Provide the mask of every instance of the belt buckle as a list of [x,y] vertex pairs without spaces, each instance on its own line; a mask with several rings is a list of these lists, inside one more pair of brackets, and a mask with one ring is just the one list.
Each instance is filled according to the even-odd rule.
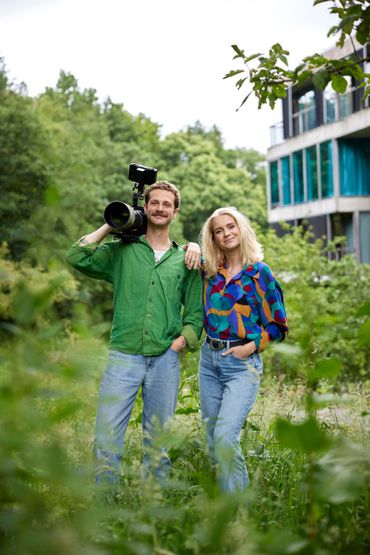
[[210,345],[213,350],[220,350],[222,347],[222,343],[224,343],[220,340],[215,339],[211,339]]

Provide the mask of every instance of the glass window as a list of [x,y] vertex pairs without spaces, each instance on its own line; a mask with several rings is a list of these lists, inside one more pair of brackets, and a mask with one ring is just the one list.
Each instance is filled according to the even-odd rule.
[[283,202],[284,205],[291,205],[291,197],[290,162],[290,157],[288,156],[281,159],[281,174],[282,180]]
[[293,165],[294,187],[294,202],[297,203],[303,202],[304,198],[304,190],[303,167],[303,151],[298,151],[293,153]]
[[353,91],[351,78],[347,76],[346,78],[348,85],[347,90],[345,94],[337,94],[332,87],[331,83],[329,83],[324,92],[325,114],[325,123],[331,123],[337,120],[349,116],[353,111]]
[[351,139],[347,140],[341,139],[338,141],[339,149],[340,187],[341,195],[347,196],[360,195],[370,195],[370,139]]
[[293,130],[295,135],[314,128],[317,126],[316,115],[316,109],[315,94],[313,90],[309,90],[296,98],[295,103],[295,112],[293,115]]
[[342,243],[338,244],[338,254],[342,255],[354,252],[353,222],[353,213],[335,213],[331,215],[332,232],[332,236],[336,237],[340,237],[344,236],[346,240]]
[[305,150],[306,158],[306,168],[307,190],[307,196],[308,200],[313,200],[318,199],[318,182],[317,163],[317,159],[316,144],[315,146],[310,147]]
[[362,263],[366,263],[370,264],[370,212],[360,213],[360,260]]
[[337,112],[336,114],[337,106],[337,97],[335,93],[330,91],[325,90],[324,94],[325,110],[325,123],[331,123],[335,121],[336,121],[337,117]]
[[275,161],[270,163],[270,184],[271,200],[271,204],[274,205],[279,203],[279,184],[278,167],[278,163],[279,162]]
[[327,141],[320,144],[320,164],[321,186],[321,194],[322,198],[327,198],[333,196],[333,174],[332,151],[332,141]]
[[352,90],[351,77],[345,76],[348,84],[346,93],[342,95],[337,94],[338,108],[338,118],[342,118],[346,117],[352,113],[353,113],[353,95]]

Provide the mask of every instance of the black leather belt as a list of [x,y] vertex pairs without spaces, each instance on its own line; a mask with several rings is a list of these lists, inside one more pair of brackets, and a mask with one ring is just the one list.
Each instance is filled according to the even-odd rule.
[[228,349],[235,346],[243,345],[250,342],[252,340],[247,339],[243,339],[232,341],[234,340],[222,340],[214,338],[211,337],[207,335],[206,338],[206,342],[210,345],[211,349],[216,350],[220,350],[224,348]]

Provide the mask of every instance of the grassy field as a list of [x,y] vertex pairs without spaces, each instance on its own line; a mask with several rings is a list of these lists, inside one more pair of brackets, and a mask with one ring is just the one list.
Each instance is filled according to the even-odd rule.
[[158,434],[157,443],[169,445],[173,464],[172,479],[164,489],[151,479],[143,481],[141,477],[142,442],[141,429],[141,398],[137,400],[127,434],[121,479],[117,495],[114,500],[94,484],[92,452],[97,393],[106,355],[105,344],[80,333],[45,351],[37,342],[25,339],[2,356],[1,395],[3,424],[1,434],[1,553],[6,554],[131,554],[135,555],[206,554],[231,553],[236,554],[366,554],[369,547],[367,519],[369,512],[369,409],[365,386],[347,384],[344,388],[326,381],[315,393],[321,396],[323,407],[317,409],[317,425],[326,440],[317,447],[307,448],[306,444],[291,446],[277,431],[276,419],[295,425],[299,434],[308,434],[300,425],[307,425],[306,405],[307,393],[304,383],[287,383],[281,376],[278,381],[267,368],[257,402],[243,430],[242,442],[252,482],[245,494],[221,496],[217,490],[205,446],[200,418],[197,379],[197,353],[182,358],[182,381],[177,412],[167,430]]

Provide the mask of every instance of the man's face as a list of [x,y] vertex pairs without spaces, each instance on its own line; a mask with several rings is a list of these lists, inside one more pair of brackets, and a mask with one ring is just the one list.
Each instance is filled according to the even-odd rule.
[[148,223],[155,227],[159,227],[161,228],[168,227],[179,211],[179,208],[175,209],[175,197],[172,192],[160,189],[156,189],[152,191],[151,190],[148,202],[143,206],[148,219]]

